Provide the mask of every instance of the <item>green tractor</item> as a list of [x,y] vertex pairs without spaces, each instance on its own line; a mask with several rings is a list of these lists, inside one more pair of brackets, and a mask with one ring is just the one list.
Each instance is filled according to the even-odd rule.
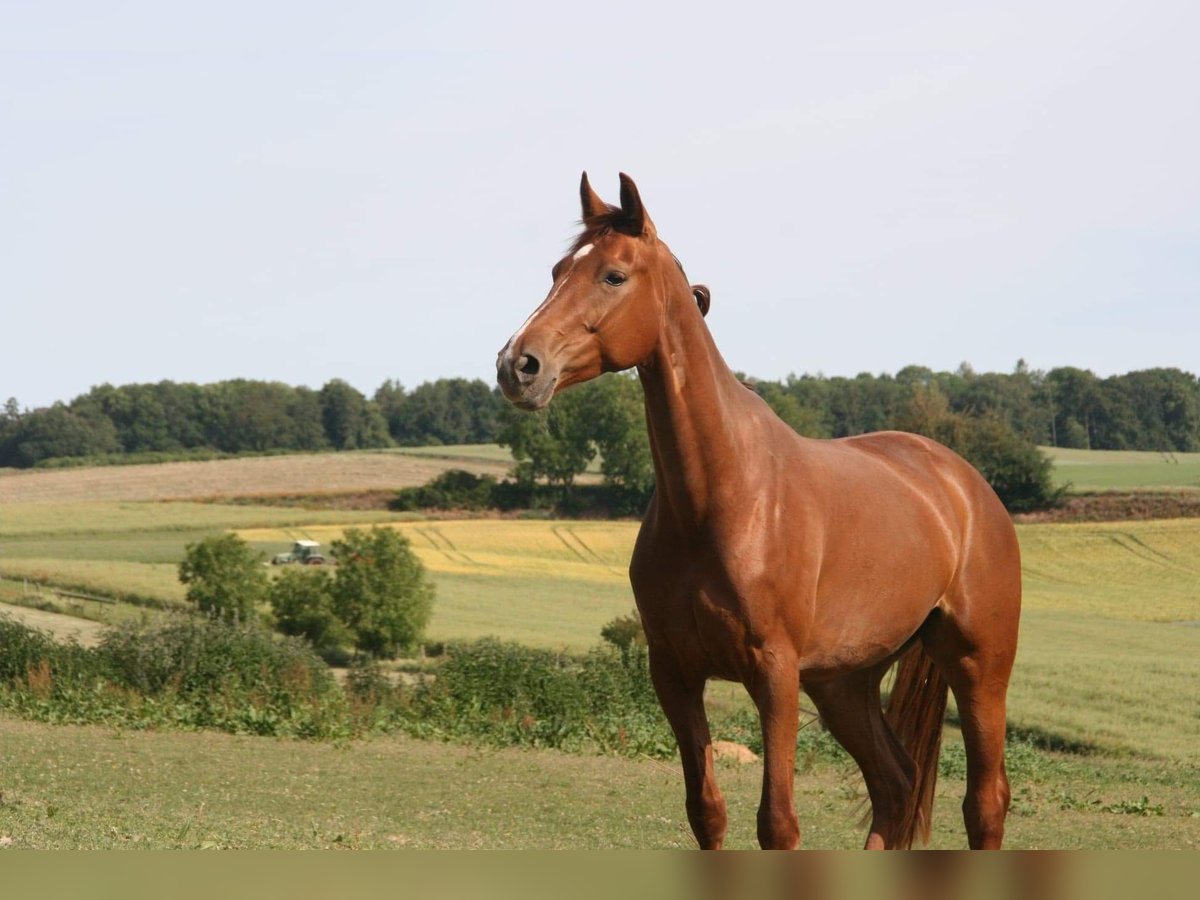
[[321,551],[321,546],[318,542],[309,540],[296,540],[293,545],[291,552],[278,554],[272,558],[272,565],[283,565],[297,563],[304,565],[323,565],[327,564],[327,559]]

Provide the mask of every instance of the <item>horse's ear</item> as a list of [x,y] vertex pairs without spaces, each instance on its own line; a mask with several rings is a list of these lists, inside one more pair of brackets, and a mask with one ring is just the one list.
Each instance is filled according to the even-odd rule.
[[656,231],[653,223],[646,213],[636,186],[632,179],[626,173],[620,173],[621,223],[616,227],[619,231],[635,236],[641,236],[656,237]]
[[692,285],[691,290],[703,317],[707,317],[711,304],[711,293],[708,287],[704,285]]
[[582,211],[582,219],[585,223],[590,219],[604,215],[610,212],[610,208],[596,193],[590,185],[586,171],[584,171],[581,178],[580,191]]

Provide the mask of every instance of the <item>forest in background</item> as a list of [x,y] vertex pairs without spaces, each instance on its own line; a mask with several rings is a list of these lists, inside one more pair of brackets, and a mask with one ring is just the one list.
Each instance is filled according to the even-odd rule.
[[[311,451],[497,442],[513,427],[510,408],[493,387],[478,379],[443,378],[409,389],[389,379],[369,397],[340,378],[316,388],[242,379],[203,384],[162,381],[154,384],[100,385],[69,401],[35,409],[22,408],[14,397],[0,409],[0,466],[22,468],[78,462],[119,462],[124,457]],[[1028,444],[1091,449],[1173,451],[1200,451],[1200,379],[1177,368],[1155,368],[1102,378],[1087,370],[1067,366],[1039,372],[1020,361],[1011,373],[976,373],[967,363],[950,373],[912,365],[896,373],[835,377],[807,374],[774,381],[743,377],[796,432],[813,437],[838,437],[895,428],[939,436],[932,422],[945,426],[948,416],[998,423]]]

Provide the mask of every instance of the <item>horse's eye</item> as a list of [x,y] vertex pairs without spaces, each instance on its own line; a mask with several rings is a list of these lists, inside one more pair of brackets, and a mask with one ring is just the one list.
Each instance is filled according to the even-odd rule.
[[610,271],[605,276],[604,280],[609,284],[614,286],[618,286],[622,284],[627,280],[627,276],[620,272],[616,271]]

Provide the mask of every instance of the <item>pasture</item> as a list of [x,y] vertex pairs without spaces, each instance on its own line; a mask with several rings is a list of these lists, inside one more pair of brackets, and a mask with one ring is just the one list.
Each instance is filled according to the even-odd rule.
[[1200,453],[1165,453],[1145,451],[1099,451],[1046,447],[1041,450],[1054,461],[1053,478],[1058,485],[1070,483],[1073,492],[1131,490],[1200,490]]
[[[339,746],[212,734],[132,734],[97,728],[50,726],[0,717],[6,760],[0,832],[22,847],[236,847],[689,846],[678,767],[657,760],[580,757],[549,751],[489,751],[401,738],[380,738]],[[1200,661],[1200,520],[1019,525],[1026,585],[1022,637],[1010,698],[1015,803],[1009,826],[1009,847],[1188,847],[1200,842],[1200,722],[1195,697]],[[26,578],[129,600],[103,609],[105,619],[160,614],[139,604],[178,605],[183,597],[174,570],[187,542],[232,529],[268,553],[301,536],[328,542],[349,526],[386,521],[407,535],[439,587],[429,640],[440,641],[493,635],[542,647],[584,650],[598,642],[601,625],[633,608],[625,571],[636,523],[499,519],[423,521],[386,512],[351,512],[193,502],[12,502],[0,505],[0,601],[21,602]],[[851,847],[862,839],[853,811],[862,786],[843,764],[802,758],[797,775],[798,808],[806,847]],[[961,744],[951,724],[935,820],[934,846],[961,846]],[[720,776],[730,802],[732,846],[751,846],[760,766],[722,764]],[[709,700],[724,707],[746,703],[739,687],[714,683]],[[168,472],[151,494],[170,496],[175,477]],[[72,610],[95,618],[97,606]],[[31,475],[81,475],[69,470]]]

